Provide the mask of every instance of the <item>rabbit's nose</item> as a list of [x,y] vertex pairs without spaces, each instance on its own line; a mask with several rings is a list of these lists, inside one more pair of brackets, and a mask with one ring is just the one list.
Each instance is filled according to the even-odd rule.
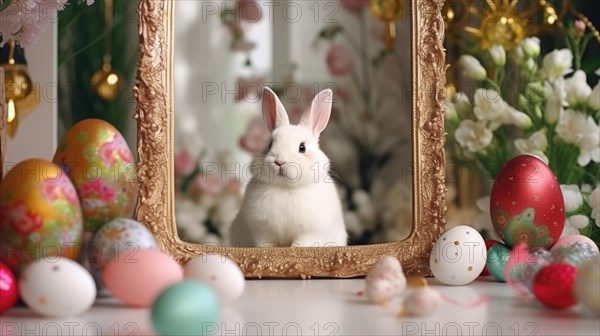
[[275,160],[274,163],[278,166],[280,167],[286,163],[285,161],[281,161]]

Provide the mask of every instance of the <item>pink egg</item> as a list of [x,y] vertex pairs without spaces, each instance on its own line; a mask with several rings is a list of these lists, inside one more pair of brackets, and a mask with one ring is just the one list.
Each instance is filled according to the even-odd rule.
[[559,239],[550,249],[551,252],[561,246],[565,246],[577,242],[585,243],[589,244],[594,251],[599,252],[598,246],[594,243],[594,241],[587,237],[587,236],[575,234],[576,235],[571,235],[565,236]]
[[103,281],[109,291],[117,298],[129,306],[140,307],[149,307],[157,296],[166,288],[173,284],[183,280],[183,271],[180,265],[176,261],[166,254],[156,249],[141,249],[137,250],[128,250],[121,253],[114,259],[108,262],[105,267],[103,273]]

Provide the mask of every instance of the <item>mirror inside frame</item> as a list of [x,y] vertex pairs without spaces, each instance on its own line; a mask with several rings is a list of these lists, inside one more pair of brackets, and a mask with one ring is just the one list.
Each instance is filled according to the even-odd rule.
[[[299,123],[303,116],[316,110],[313,98],[321,91],[331,89],[333,93],[329,122],[318,138],[318,147],[308,149],[324,152],[331,164],[322,168],[329,173],[317,179],[332,183],[338,195],[312,191],[302,195],[307,203],[316,200],[325,208],[335,207],[339,202],[348,245],[359,245],[399,241],[408,237],[413,226],[412,171],[411,23],[410,0],[261,1],[253,0],[224,1],[177,1],[175,5],[175,59],[174,63],[175,91],[175,198],[176,224],[180,238],[186,242],[239,246],[248,244],[228,239],[236,229],[238,211],[248,199],[243,198],[256,172],[253,163],[265,161],[273,140],[263,116],[263,88],[268,86],[274,93],[286,111],[291,124]],[[274,212],[300,213],[301,217],[309,213],[321,213],[321,207],[295,207],[282,201],[282,208]],[[292,182],[300,178],[298,174],[319,172],[305,162],[298,162],[287,177]],[[270,212],[274,208],[261,206],[255,211]],[[289,133],[280,132],[285,140]],[[291,188],[293,194],[300,188]]]

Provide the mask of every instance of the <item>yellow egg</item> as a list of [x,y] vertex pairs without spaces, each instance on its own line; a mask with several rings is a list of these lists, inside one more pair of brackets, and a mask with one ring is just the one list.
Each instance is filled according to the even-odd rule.
[[66,174],[56,164],[40,159],[29,159],[14,166],[6,175],[0,187],[0,260],[5,263],[15,272],[19,272],[30,262],[49,256],[60,256],[73,259],[78,257],[83,230],[83,223],[80,205],[75,188]]
[[69,129],[60,142],[54,157],[53,161],[69,174],[77,190],[81,203],[84,220],[84,231],[95,232],[103,225],[114,218],[131,216],[136,199],[137,189],[137,176],[132,154],[124,138],[114,126],[100,119],[84,119]]

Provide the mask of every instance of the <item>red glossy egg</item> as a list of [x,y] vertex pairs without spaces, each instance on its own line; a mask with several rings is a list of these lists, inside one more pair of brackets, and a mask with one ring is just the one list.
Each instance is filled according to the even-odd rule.
[[565,219],[564,201],[558,180],[549,167],[542,161],[536,157],[529,155],[520,155],[508,161],[501,169],[494,183],[491,194],[490,203],[491,220],[497,233],[506,244],[511,247],[520,242],[524,242],[531,247],[549,247],[558,240],[563,230]]
[[10,269],[4,264],[0,261],[0,314],[14,306],[17,301],[19,296],[18,291],[18,284],[14,275]]

